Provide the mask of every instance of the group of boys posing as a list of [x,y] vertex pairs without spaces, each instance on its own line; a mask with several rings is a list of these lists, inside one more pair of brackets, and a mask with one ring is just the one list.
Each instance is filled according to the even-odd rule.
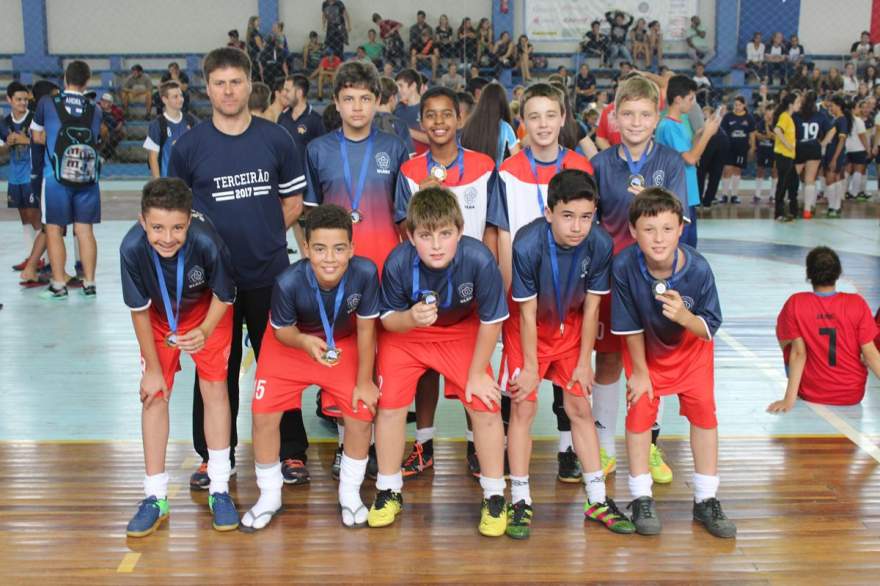
[[[422,376],[431,371],[445,377],[444,395],[461,400],[472,426],[483,496],[478,532],[487,536],[529,537],[533,511],[528,476],[538,385],[543,378],[561,386],[586,492],[585,517],[617,533],[658,534],[662,528],[653,499],[649,459],[652,430],[662,395],[678,394],[682,413],[689,419],[695,466],[693,516],[716,537],[733,537],[737,531],[717,501],[717,426],[713,395],[713,336],[722,321],[712,270],[696,249],[678,242],[688,219],[684,167],[679,153],[652,140],[659,117],[658,86],[638,76],[621,83],[615,102],[622,143],[589,161],[557,144],[565,118],[563,95],[547,84],[532,85],[520,100],[529,146],[496,169],[491,159],[457,144],[458,101],[454,92],[434,87],[420,99],[421,122],[431,149],[410,160],[398,137],[370,129],[380,87],[374,66],[358,62],[345,63],[335,77],[334,97],[343,128],[309,142],[304,164],[277,148],[285,131],[246,113],[250,74],[248,57],[236,49],[219,49],[206,56],[204,71],[214,116],[180,137],[170,156],[170,178],[155,179],[144,187],[141,215],[121,244],[122,279],[145,366],[141,386],[146,472],[145,497],[128,526],[128,536],[150,535],[168,515],[165,450],[168,434],[168,401],[181,350],[193,356],[205,406],[204,431],[208,449],[209,502],[215,530],[256,531],[265,528],[282,509],[283,476],[279,459],[279,426],[284,412],[299,407],[305,387],[320,385],[324,412],[343,420],[345,429],[338,493],[344,526],[390,526],[403,509],[401,462],[404,454],[406,415]],[[258,360],[252,406],[254,452],[259,501],[240,518],[229,494],[231,413],[226,387],[230,342],[242,319],[242,297],[250,297],[245,311],[256,312],[254,297],[270,283],[269,334],[260,341],[246,318]],[[626,439],[630,465],[631,516],[626,516],[608,496],[590,399],[600,380],[616,406],[617,379],[626,367]],[[302,191],[311,210],[305,218],[305,258],[287,267],[283,232],[300,215]],[[377,493],[369,510],[360,497],[373,430],[378,463]],[[503,392],[512,399],[506,451],[510,466],[511,502],[505,500],[505,429],[500,411]],[[496,378],[489,363],[500,335],[504,342],[501,373]],[[603,423],[613,438],[616,412]],[[269,163],[253,162],[268,150]],[[598,351],[596,374],[591,364],[593,350]],[[263,206],[256,216],[245,206]]]

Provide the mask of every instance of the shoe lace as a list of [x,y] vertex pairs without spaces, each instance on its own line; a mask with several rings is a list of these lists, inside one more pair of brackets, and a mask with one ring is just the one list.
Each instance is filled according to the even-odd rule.
[[617,517],[624,517],[624,515],[619,509],[615,502],[611,498],[607,498],[605,504],[606,509],[613,515]]
[[713,520],[726,520],[727,518],[722,509],[720,501],[714,498],[710,498],[706,502],[710,508],[711,514]]
[[420,465],[423,463],[423,454],[424,450],[423,445],[419,442],[415,442],[412,451],[408,457],[404,464],[405,467],[409,467],[417,463]]
[[573,467],[576,463],[577,457],[574,451],[569,447],[565,452],[561,452],[560,459],[564,465]]
[[654,446],[650,452],[650,464],[653,468],[659,466],[663,464],[663,457],[664,455],[662,449],[658,446]]
[[512,506],[513,516],[512,523],[517,524],[522,523],[528,511],[528,506],[525,502],[521,500]]
[[138,509],[137,516],[141,516],[147,513],[152,506],[158,508],[158,504],[157,499],[151,497],[142,500],[139,505]]
[[385,489],[377,492],[376,500],[374,505],[376,510],[382,509],[388,501],[393,500],[393,491],[390,489]]
[[630,503],[627,507],[633,511],[633,516],[641,518],[653,518],[653,514],[651,510],[651,500],[647,498],[641,498]]
[[486,505],[489,512],[491,516],[496,517],[500,516],[504,508],[505,504],[504,497],[499,495],[494,495],[488,499]]

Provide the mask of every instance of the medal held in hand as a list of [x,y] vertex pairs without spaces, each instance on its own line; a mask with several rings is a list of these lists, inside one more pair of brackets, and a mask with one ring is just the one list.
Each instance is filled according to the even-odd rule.
[[183,295],[183,289],[184,265],[187,249],[187,245],[185,244],[178,252],[176,264],[176,273],[175,306],[172,307],[170,296],[163,270],[159,257],[155,249],[151,249],[152,256],[166,317],[169,327],[169,332],[165,337],[165,344],[169,347],[176,347],[177,343],[177,333],[180,311],[181,299]]
[[436,165],[431,168],[430,173],[433,178],[442,183],[446,179],[447,175],[447,171],[445,167],[441,165]]
[[[441,183],[445,182],[448,176],[448,172],[447,167],[443,164],[434,160],[430,150],[426,157],[426,162],[429,175],[436,180]],[[453,164],[458,167],[458,183],[462,183],[464,176],[464,150],[459,144],[457,156]]]
[[628,186],[641,190],[645,188],[646,186],[645,178],[640,174],[631,174],[628,179]]
[[438,302],[438,293],[434,291],[427,290],[421,292],[420,295],[419,301],[423,303],[431,305],[432,304],[436,305]]
[[650,282],[651,292],[654,297],[663,295],[673,288],[680,275],[677,270],[678,266],[679,250],[676,248],[673,256],[672,273],[668,279],[659,279],[650,274],[648,270],[644,254],[639,251],[638,256],[639,267],[642,275],[646,281]]
[[341,356],[342,350],[338,348],[330,348],[322,354],[322,359],[329,364],[334,365],[339,362]]
[[634,161],[629,150],[625,144],[620,145],[626,158],[626,162],[630,173],[628,177],[628,182],[627,187],[639,190],[646,188],[647,184],[645,178],[641,173],[641,171],[647,161],[648,155],[652,145],[649,143],[642,153],[638,161]]
[[652,284],[652,290],[655,295],[661,295],[665,294],[668,289],[667,283],[662,280],[655,280]]
[[306,272],[308,284],[313,290],[328,348],[321,356],[322,360],[328,364],[334,365],[340,361],[342,350],[336,347],[334,336],[334,328],[344,296],[345,285],[347,277],[347,271],[343,276],[341,280],[338,284],[335,296],[333,313],[331,321],[327,314],[322,297],[320,289],[313,271],[309,265]]

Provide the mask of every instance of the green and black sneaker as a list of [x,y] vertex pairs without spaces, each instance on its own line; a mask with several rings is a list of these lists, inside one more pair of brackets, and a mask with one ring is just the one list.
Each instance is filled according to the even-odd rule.
[[508,518],[506,532],[507,536],[516,539],[528,539],[530,535],[530,528],[533,512],[532,506],[528,504],[522,499],[516,503],[508,505]]

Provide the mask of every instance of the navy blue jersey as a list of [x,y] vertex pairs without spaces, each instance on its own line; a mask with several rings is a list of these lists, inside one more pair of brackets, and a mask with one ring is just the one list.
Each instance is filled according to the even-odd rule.
[[[774,144],[774,138],[763,138],[757,140],[757,149],[768,149],[772,151]],[[758,120],[756,124],[756,131],[759,133],[764,134],[768,132],[766,122],[763,118]]]
[[[399,244],[389,255],[383,271],[381,308],[383,317],[394,311],[406,311],[418,302],[420,290],[437,292],[439,313],[434,326],[451,326],[471,316],[475,311],[483,323],[501,322],[509,316],[501,274],[494,257],[482,242],[464,235],[459,241],[455,257],[449,267],[439,270],[430,269],[421,262],[414,246],[408,241]],[[417,283],[413,282],[414,266],[417,274]]]
[[[143,148],[149,151],[158,153],[159,161],[160,177],[168,177],[168,168],[173,148],[181,136],[192,128],[197,121],[194,116],[184,114],[176,121],[171,120],[166,113],[162,113],[165,123],[161,125],[159,117],[153,120],[149,124],[147,136],[143,144]],[[165,139],[161,135],[163,125],[165,129]]]
[[[612,311],[612,333],[623,335],[644,332],[647,355],[659,356],[668,355],[682,342],[686,329],[668,319],[662,314],[662,303],[654,299],[652,284],[654,279],[648,274],[643,273],[640,261],[641,252],[636,244],[618,253],[613,262]],[[695,249],[684,244],[679,244],[679,254],[684,254],[685,264],[669,281],[670,287],[680,294],[687,308],[704,322],[710,337],[714,336],[723,321],[713,273],[707,261]]]
[[559,324],[572,312],[582,313],[586,293],[607,294],[610,290],[610,276],[613,242],[605,230],[597,224],[593,225],[588,236],[578,247],[570,248],[555,244],[559,273],[558,279],[564,315],[560,316],[557,306],[557,293],[553,278],[549,231],[551,226],[545,219],[539,218],[522,228],[517,234],[513,243],[513,261],[512,296],[515,301],[522,302],[537,297],[537,323]]
[[[29,184],[31,180],[32,165],[31,158],[32,151],[28,144],[17,144],[10,147],[8,183],[16,185]],[[20,120],[15,120],[11,114],[0,118],[0,146],[4,145],[11,133],[19,133],[30,137],[29,116],[29,111]]]
[[[49,160],[50,155],[55,152],[55,144],[62,125],[55,107],[53,96],[44,96],[38,103],[31,126],[31,130],[45,132],[46,143],[43,152],[43,171],[45,176],[50,176],[54,173],[52,164]],[[73,116],[82,117],[89,100],[82,94],[75,92],[65,91],[61,95],[65,109]],[[102,110],[96,106],[93,110],[93,116],[89,126],[97,143],[100,132],[102,117]]]
[[209,217],[230,249],[239,289],[246,290],[273,285],[275,278],[289,263],[286,251],[286,229],[280,199],[300,195],[306,186],[301,156],[288,133],[274,123],[254,117],[244,134],[233,136],[222,133],[209,121],[199,124],[180,138],[173,149],[169,167],[169,175],[181,178],[190,186],[194,195],[194,208]]
[[389,112],[376,112],[372,122],[372,127],[379,130],[398,136],[411,153],[415,152],[415,148],[407,124],[400,118]]
[[819,145],[820,142],[831,128],[832,122],[824,112],[815,112],[805,119],[800,113],[794,113],[792,117],[795,124],[796,134],[796,140],[798,144],[810,144]]
[[[633,242],[629,229],[629,208],[634,196],[628,189],[630,172],[627,161],[621,156],[619,146],[601,151],[591,160],[600,195],[598,210],[601,224],[613,239],[615,253]],[[675,194],[681,202],[685,219],[689,222],[685,169],[683,160],[677,151],[669,147],[653,142],[646,161],[640,172],[644,178],[646,187],[661,186]]]
[[[233,272],[228,249],[210,223],[198,214],[194,212],[183,249],[170,258],[159,258],[172,307],[177,304],[176,277],[178,255],[185,253],[184,266],[183,292],[180,305],[180,317],[185,316],[191,308],[199,302],[208,289],[223,302],[231,303],[235,300],[236,290],[233,279]],[[133,311],[145,310],[153,303],[161,315],[166,314],[152,254],[153,249],[142,226],[137,222],[125,236],[120,246],[121,274],[123,297],[125,304]]]
[[[851,126],[846,116],[842,115],[834,120],[833,125],[837,130],[836,139],[831,141],[828,146],[832,153],[833,153],[836,148],[839,140],[845,142],[851,130]],[[841,153],[845,152],[845,146]]]
[[[286,268],[277,278],[272,293],[270,323],[277,329],[295,325],[300,332],[326,339],[313,284],[318,285],[312,278],[314,274],[308,259],[303,259]],[[356,316],[364,319],[377,318],[379,314],[379,286],[378,270],[375,264],[366,257],[353,256],[345,273],[342,299],[333,327],[333,340],[338,340],[356,333]],[[339,288],[343,283],[341,282],[328,291],[318,287],[328,321],[333,322],[334,307]]]
[[755,129],[755,123],[751,114],[747,113],[739,115],[729,111],[723,118],[721,124],[721,128],[729,137],[732,149],[747,149],[749,145],[749,138],[751,134]]
[[403,120],[407,125],[411,129],[421,130],[420,119],[420,115],[421,111],[420,104],[407,105],[400,101],[395,108],[394,115]]
[[277,123],[287,130],[296,144],[300,153],[305,153],[308,143],[314,139],[325,134],[325,129],[321,115],[314,111],[311,105],[308,105],[305,111],[296,119],[292,118],[291,109],[287,108],[280,114]]

